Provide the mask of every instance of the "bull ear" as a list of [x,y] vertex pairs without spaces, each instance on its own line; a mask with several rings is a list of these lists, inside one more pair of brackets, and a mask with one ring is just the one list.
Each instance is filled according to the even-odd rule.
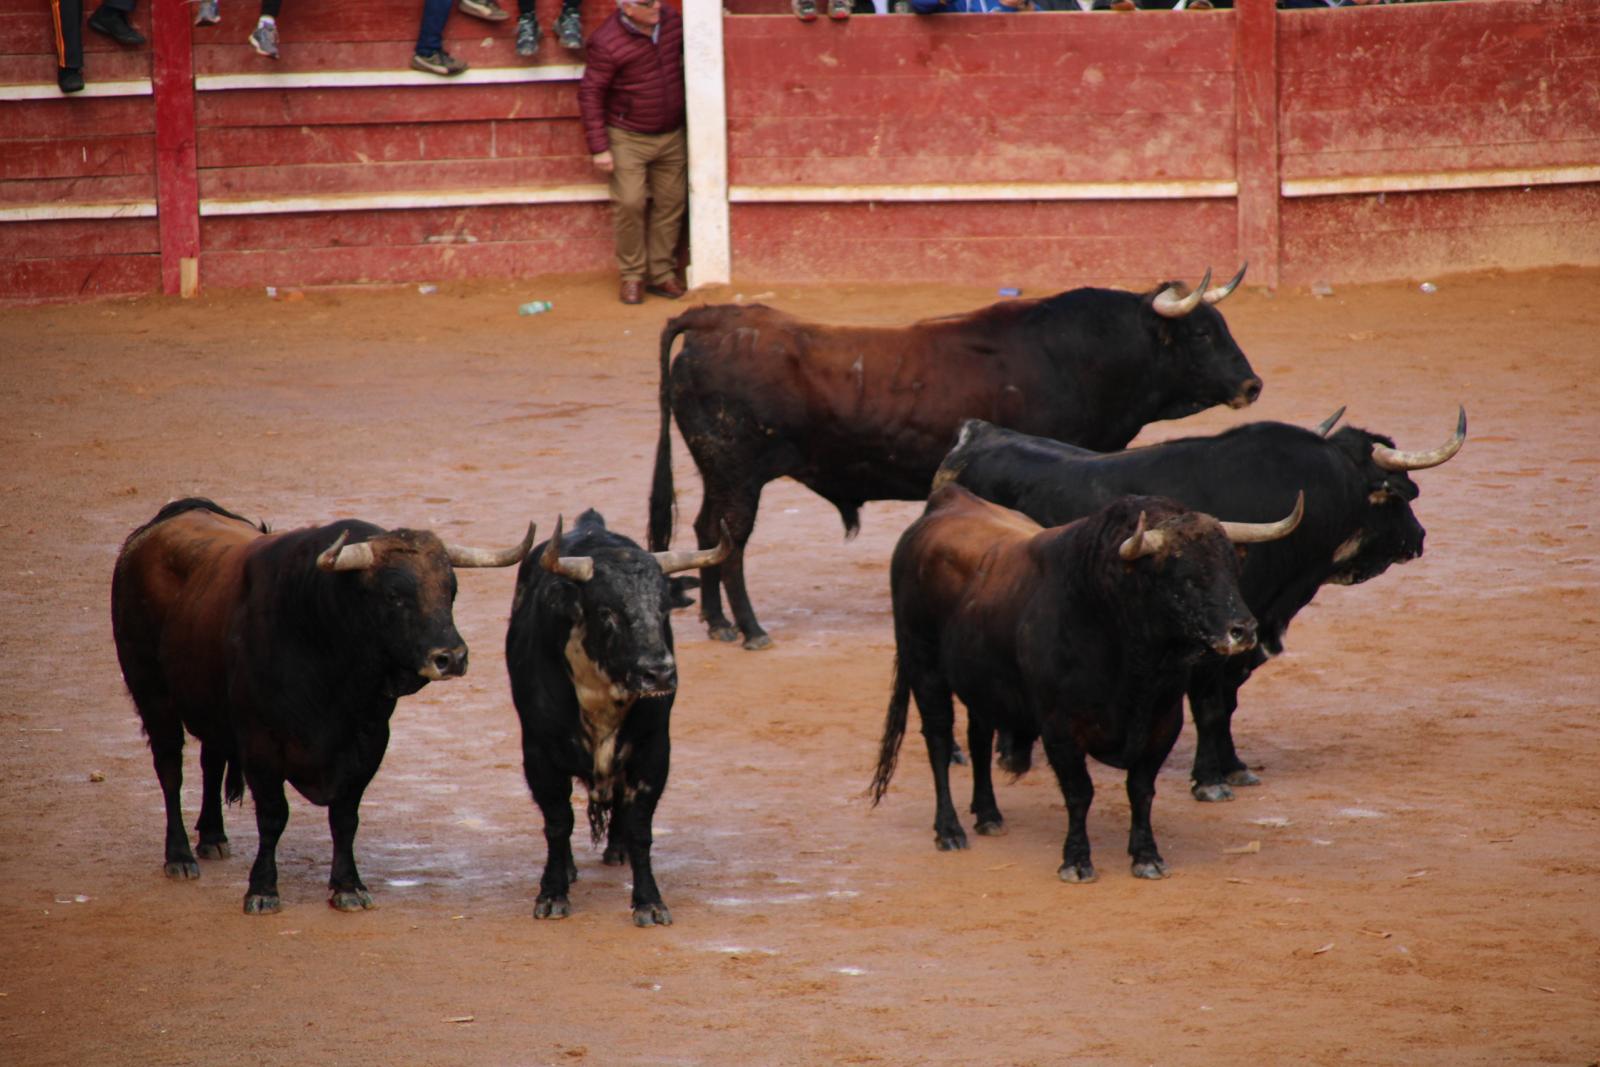
[[664,574],[669,575],[687,570],[712,566],[723,562],[732,551],[732,538],[725,520],[720,525],[720,539],[718,545],[711,549],[696,551],[658,552],[653,554]]
[[1245,261],[1235,276],[1223,286],[1207,289],[1202,284],[1203,295],[1202,300],[1209,305],[1215,305],[1233,293],[1243,279],[1248,268],[1248,261]]
[[1152,305],[1153,309],[1160,315],[1167,318],[1181,318],[1188,315],[1199,305],[1203,298],[1211,277],[1211,271],[1209,267],[1201,282],[1187,296],[1179,297],[1174,286],[1170,286],[1155,296]]
[[1404,451],[1393,449],[1375,442],[1372,448],[1372,458],[1379,467],[1391,471],[1406,471],[1424,469],[1440,465],[1450,459],[1460,450],[1466,437],[1467,423],[1464,406],[1458,406],[1458,423],[1454,434],[1446,443],[1433,449],[1424,451]]
[[342,531],[333,544],[317,556],[316,564],[320,570],[331,572],[369,569],[372,565],[375,558],[371,544],[364,542],[347,546],[348,531]]
[[1279,521],[1270,523],[1220,522],[1224,532],[1234,544],[1263,542],[1280,539],[1289,535],[1296,528],[1303,517],[1305,496],[1304,491],[1300,491],[1297,495],[1295,505],[1290,515]]
[[1122,542],[1119,548],[1119,557],[1125,561],[1131,562],[1140,558],[1158,553],[1165,544],[1166,536],[1162,531],[1151,531],[1147,529],[1147,517],[1145,512],[1141,510],[1134,533]]
[[563,531],[563,518],[559,516],[553,533],[539,559],[540,566],[546,571],[580,583],[589,581],[594,576],[594,565],[592,557],[585,556],[575,557],[560,557],[560,543]]
[[449,544],[445,545],[448,558],[454,567],[503,567],[519,563],[525,558],[535,539],[536,524],[530,523],[524,538],[519,545],[506,549],[492,550]]

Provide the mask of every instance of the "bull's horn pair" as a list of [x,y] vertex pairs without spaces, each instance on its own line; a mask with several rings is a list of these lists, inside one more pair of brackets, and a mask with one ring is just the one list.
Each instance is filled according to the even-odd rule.
[[[1281,520],[1268,523],[1254,523],[1218,521],[1224,532],[1233,543],[1255,543],[1275,540],[1287,536],[1297,527],[1304,514],[1304,491],[1297,493],[1295,506],[1290,515]],[[1121,544],[1118,555],[1126,562],[1160,552],[1165,545],[1169,534],[1165,531],[1147,529],[1146,513],[1141,512],[1134,533]]]
[[1212,272],[1209,268],[1199,284],[1185,296],[1179,296],[1175,286],[1170,286],[1154,297],[1153,308],[1157,313],[1169,318],[1180,318],[1189,314],[1203,302],[1209,305],[1215,305],[1233,293],[1242,280],[1248,267],[1247,262],[1230,281],[1223,286],[1208,288]]
[[[530,523],[523,541],[518,545],[507,549],[493,550],[449,544],[444,546],[451,565],[458,567],[503,567],[518,563],[524,558],[534,541],[535,525]],[[370,543],[364,542],[347,545],[348,531],[342,531],[334,543],[317,557],[316,564],[321,570],[334,572],[369,569],[375,561],[375,553]]]
[[1458,407],[1458,423],[1453,437],[1442,445],[1430,450],[1420,451],[1402,451],[1379,444],[1373,444],[1372,458],[1379,467],[1392,471],[1407,471],[1424,469],[1440,465],[1450,459],[1460,450],[1466,437],[1467,421],[1463,405]]
[[[732,540],[725,522],[721,528],[721,540],[714,549],[699,551],[667,551],[652,553],[665,575],[717,564],[723,561],[731,551]],[[564,557],[558,553],[563,530],[563,518],[558,516],[556,527],[539,560],[540,565],[544,570],[578,582],[586,582],[594,576],[594,562],[591,556]]]

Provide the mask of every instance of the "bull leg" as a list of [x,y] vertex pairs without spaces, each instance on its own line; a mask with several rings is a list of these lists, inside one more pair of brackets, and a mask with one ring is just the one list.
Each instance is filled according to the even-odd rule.
[[994,728],[985,716],[975,713],[969,707],[967,733],[973,777],[971,812],[976,818],[976,832],[985,836],[1002,836],[1006,831],[1003,817],[997,806],[993,788],[991,759],[994,734]]
[[[739,632],[724,614],[722,596],[722,564],[701,569],[700,617],[707,627],[709,636],[716,640],[732,642],[738,638]],[[721,500],[722,495],[706,482],[701,507],[694,523],[698,544],[702,548],[715,545],[720,524],[724,517],[724,506]],[[736,538],[731,555],[742,555],[744,542]]]
[[533,798],[543,817],[547,854],[534,911],[535,919],[564,918],[570,914],[569,889],[575,874],[575,863],[571,847],[571,838],[575,821],[571,805],[572,777],[550,764],[541,753],[524,749],[525,773]]
[[954,809],[949,782],[949,768],[954,745],[953,730],[954,713],[950,690],[941,679],[924,677],[913,682],[913,688],[933,776],[936,795],[936,811],[934,825],[936,847],[942,851],[968,849],[968,840]]
[[1046,757],[1056,775],[1066,803],[1069,817],[1069,826],[1063,849],[1063,862],[1057,873],[1061,880],[1070,883],[1085,883],[1094,881],[1097,876],[1092,864],[1090,844],[1086,828],[1087,815],[1093,800],[1094,786],[1087,769],[1085,754],[1070,739],[1046,737],[1043,743]]
[[1129,800],[1131,821],[1128,850],[1132,860],[1132,874],[1137,878],[1158,879],[1167,877],[1167,867],[1157,848],[1151,818],[1156,776],[1176,740],[1182,725],[1182,702],[1180,696],[1152,722],[1150,741],[1146,751],[1138,758],[1130,762],[1126,776],[1126,789]]
[[342,911],[357,911],[376,907],[373,898],[359,875],[353,852],[353,843],[359,824],[359,804],[364,790],[356,790],[353,795],[341,795],[330,801],[328,819],[333,842],[333,856],[329,882],[329,906]]
[[[719,518],[726,523],[735,547],[720,566],[703,570],[702,613],[712,637],[730,641],[742,633],[746,650],[761,650],[771,647],[773,642],[758,622],[747,593],[744,575],[745,548],[752,532],[760,498],[760,485],[752,491],[743,489],[715,494],[720,506],[715,509]],[[711,510],[704,507],[694,523],[699,545],[703,550],[715,547],[720,539],[719,523],[709,521]],[[722,615],[720,591],[715,589],[718,581],[726,585],[729,605],[734,615],[737,632]],[[713,499],[712,491],[708,488],[707,500]]]
[[1235,799],[1230,785],[1257,785],[1260,781],[1238,757],[1231,735],[1231,717],[1237,706],[1237,683],[1229,666],[1196,668],[1189,689],[1189,700],[1196,728],[1196,752],[1191,778],[1191,793],[1195,799],[1204,802],[1220,802]]
[[196,826],[199,839],[197,850],[199,857],[207,859],[226,859],[232,854],[224,828],[223,809],[223,781],[228,759],[228,752],[215,742],[201,742],[200,759],[203,776],[202,807]]
[[147,714],[144,718],[155,770],[163,793],[166,815],[164,874],[172,879],[195,879],[200,877],[199,865],[191,848],[181,811],[182,757],[184,742],[183,727],[175,715],[160,717]]
[[641,775],[620,806],[619,819],[626,827],[626,847],[633,877],[632,906],[635,926],[671,925],[672,917],[661,896],[651,865],[651,849],[653,841],[653,816],[666,781],[668,756],[667,745],[664,738],[660,743],[646,746],[657,755],[647,766],[641,768]]
[[244,901],[244,911],[248,914],[275,913],[282,909],[278,889],[278,875],[275,853],[278,842],[287,824],[289,811],[282,778],[247,770],[246,775],[255,809],[258,832],[258,851],[250,872],[249,886]]

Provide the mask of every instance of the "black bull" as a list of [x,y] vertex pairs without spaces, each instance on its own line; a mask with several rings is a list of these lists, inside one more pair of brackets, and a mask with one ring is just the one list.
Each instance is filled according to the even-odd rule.
[[181,819],[180,794],[185,730],[200,740],[204,786],[199,824],[200,856],[219,859],[230,854],[222,818],[223,782],[231,800],[249,783],[260,840],[243,906],[251,914],[279,910],[275,848],[287,822],[286,780],[315,804],[328,806],[333,845],[329,903],[344,911],[374,906],[352,856],[359,804],[385,753],[397,698],[466,671],[467,649],[453,623],[454,567],[509,566],[528,552],[534,530],[515,548],[495,552],[444,544],[428,530],[386,530],[354,519],[276,535],[200,497],[174,501],[128,537],[118,555],[112,582],[112,631],[122,671],[147,736],[166,805],[165,871],[172,878],[197,878],[200,871]]
[[897,658],[894,685],[872,789],[875,804],[889,784],[906,723],[908,698],[915,695],[936,789],[935,840],[941,850],[966,848],[967,839],[954,810],[948,783],[954,694],[967,706],[973,773],[972,809],[979,834],[1000,833],[1004,825],[992,789],[988,752],[995,730],[1040,736],[1069,808],[1069,824],[1059,876],[1070,883],[1094,879],[1085,819],[1094,793],[1085,756],[1125,769],[1132,824],[1128,843],[1135,876],[1156,879],[1167,873],[1149,822],[1156,777],[1181,728],[1183,690],[1190,663],[1209,650],[1234,653],[1253,646],[1257,629],[1238,589],[1240,563],[1232,543],[1284,537],[1302,517],[1303,497],[1279,523],[1226,523],[1158,497],[1123,497],[1080,521],[1046,529],[1024,516],[949,484],[934,491],[925,514],[903,533],[890,564]]
[[[1243,270],[1228,285],[1189,291],[1171,282],[1143,294],[1085,287],[1044,299],[1003,302],[966,314],[890,328],[817,325],[761,305],[698,307],[667,322],[660,339],[660,433],[650,500],[649,548],[664,551],[671,541],[675,497],[670,459],[670,423],[675,418],[703,480],[702,504],[694,526],[702,550],[716,544],[724,523],[732,534],[734,550],[722,565],[703,569],[701,616],[713,637],[760,649],[772,644],[751,607],[744,576],[744,548],[753,530],[762,487],[774,479],[790,476],[836,506],[851,537],[859,527],[859,507],[869,499],[921,500],[962,419],[970,416],[1102,450],[1122,448],[1150,421],[1181,418],[1221,403],[1240,408],[1256,400],[1262,385],[1214,305],[1236,288]],[[737,629],[723,613],[721,583],[725,581]],[[675,362],[670,351],[681,334],[685,343]]]
[[[1306,518],[1288,539],[1248,548],[1240,587],[1261,629],[1258,647],[1245,655],[1206,658],[1192,670],[1188,692],[1197,732],[1192,791],[1197,800],[1231,800],[1231,786],[1259,783],[1235,751],[1230,725],[1241,686],[1268,656],[1279,654],[1287,625],[1324,584],[1359,584],[1422,554],[1425,532],[1410,507],[1420,492],[1406,471],[1439,465],[1454,455],[1466,438],[1466,416],[1462,409],[1455,434],[1444,445],[1426,452],[1400,452],[1389,438],[1348,426],[1330,433],[1337,414],[1316,431],[1276,422],[1248,423],[1215,436],[1187,438],[1106,455],[972,420],[963,426],[958,443],[941,466],[935,485],[955,482],[986,499],[1016,509],[1047,526],[1081,517],[1126,493],[1158,494],[1205,512],[1243,520],[1261,520],[1283,512],[1299,491],[1306,493]],[[1008,766],[1027,766],[1032,737],[1001,738],[1001,758]]]

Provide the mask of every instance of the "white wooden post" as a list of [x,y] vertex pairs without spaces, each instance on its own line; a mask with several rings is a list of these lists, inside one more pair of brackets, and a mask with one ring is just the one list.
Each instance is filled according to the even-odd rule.
[[726,95],[724,57],[722,0],[682,0],[689,170],[690,263],[686,280],[690,289],[701,286],[731,282],[731,258],[728,199]]

